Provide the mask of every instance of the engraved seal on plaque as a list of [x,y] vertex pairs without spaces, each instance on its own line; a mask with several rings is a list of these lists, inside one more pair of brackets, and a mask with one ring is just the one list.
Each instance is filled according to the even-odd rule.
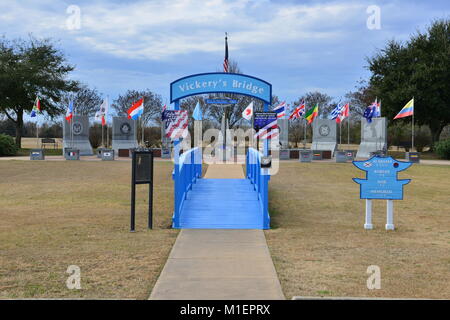
[[126,123],[123,123],[120,127],[120,131],[122,134],[127,135],[131,134],[131,128],[130,124]]
[[331,130],[329,126],[327,125],[323,125],[319,127],[319,134],[322,136],[328,136],[330,134]]
[[83,131],[83,126],[81,122],[74,122],[72,126],[73,134],[78,135],[80,135]]

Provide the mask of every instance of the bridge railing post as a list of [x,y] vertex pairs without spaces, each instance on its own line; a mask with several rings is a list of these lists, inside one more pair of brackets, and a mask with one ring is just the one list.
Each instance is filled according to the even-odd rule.
[[201,176],[202,165],[201,160],[201,156],[199,148],[194,148],[187,151],[180,156],[176,157],[174,172],[174,178],[175,184],[174,189],[174,204],[175,204],[173,220],[173,227],[177,229],[180,225],[179,222],[183,203],[187,196],[188,191],[192,189],[195,182],[196,182],[197,178]]
[[246,158],[247,177],[254,186],[254,189],[257,191],[259,200],[260,201],[263,218],[263,229],[270,229],[270,218],[268,208],[268,183],[270,178],[269,174],[269,170],[261,167],[261,158],[262,154],[258,150],[251,148],[249,148]]

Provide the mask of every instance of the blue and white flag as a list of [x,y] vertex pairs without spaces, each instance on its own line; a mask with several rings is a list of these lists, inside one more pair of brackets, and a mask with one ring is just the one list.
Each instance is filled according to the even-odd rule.
[[334,120],[335,119],[342,113],[343,105],[342,107],[341,103],[338,103],[334,109],[332,110],[330,115],[329,118],[330,119]]
[[202,120],[202,113],[199,102],[197,102],[196,106],[193,112],[193,118],[196,120]]
[[375,107],[374,113],[374,117],[381,117],[381,99],[379,103],[377,100],[377,98],[374,103],[374,109]]

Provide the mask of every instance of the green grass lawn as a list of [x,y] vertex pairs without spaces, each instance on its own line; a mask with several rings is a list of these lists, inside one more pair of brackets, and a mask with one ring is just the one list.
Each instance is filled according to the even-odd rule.
[[[365,201],[359,199],[359,186],[352,181],[352,177],[363,177],[364,173],[358,170],[351,164],[281,162],[280,172],[271,178],[269,185],[269,203],[272,229],[265,232],[270,251],[286,297],[299,296],[365,296],[419,298],[450,298],[450,166],[426,165],[415,165],[400,174],[399,178],[411,178],[412,182],[404,187],[404,201],[394,201],[394,222],[397,229],[389,232],[384,229],[386,217],[386,201],[374,200],[373,216],[374,230],[364,230]],[[378,265],[381,269],[381,290],[368,290],[366,284],[368,276],[366,270],[369,265]]]
[[[130,162],[74,161],[0,161],[0,298],[120,298],[147,299],[179,231],[170,228],[173,208],[173,184],[171,180],[172,162],[155,162],[154,230],[146,230],[147,186],[138,186],[137,203],[137,233],[129,233],[130,195]],[[281,162],[280,172],[270,179],[270,208],[272,229],[265,232],[270,251],[286,297],[297,295],[364,296],[450,298],[449,282],[450,246],[450,166],[416,165],[401,173],[400,178],[411,178],[413,182],[405,187],[405,200],[395,202],[395,231],[385,232],[385,201],[374,201],[374,230],[364,230],[364,201],[359,199],[359,187],[350,178],[364,175],[351,165],[326,162],[303,163],[293,162]],[[366,286],[366,268],[372,264],[381,267],[382,290],[369,291]],[[66,289],[67,269],[68,265],[78,265],[81,269],[81,290]]]
[[[130,205],[130,162],[54,161],[0,161],[0,298],[122,298],[147,299],[179,231],[170,228],[173,209],[173,185],[171,181],[171,173],[173,166],[171,162],[155,162],[154,215],[154,230],[146,230],[147,220],[146,216],[148,185],[137,186],[137,224],[135,233],[129,233]],[[68,265],[78,265],[81,269],[81,290],[69,290],[66,286]]]

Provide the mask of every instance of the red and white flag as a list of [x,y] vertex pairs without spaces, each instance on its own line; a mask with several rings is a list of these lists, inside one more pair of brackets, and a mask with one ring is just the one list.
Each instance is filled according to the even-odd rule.
[[188,131],[188,114],[187,110],[165,110],[163,114],[162,120],[165,121],[165,130],[166,136],[173,140],[187,137]]
[[342,108],[340,113],[336,119],[337,124],[338,123],[341,123],[343,120],[349,116],[349,102],[342,107]]
[[242,113],[242,117],[249,121],[250,121],[253,115],[253,100],[244,110]]
[[297,108],[296,106],[294,110],[289,117],[289,120],[296,119],[298,119],[302,117],[305,113],[305,104],[303,101]]
[[108,111],[108,100],[106,99],[104,99],[100,107],[99,111],[97,111],[95,115],[95,119],[100,121],[101,120],[103,127],[106,123],[106,118]]
[[272,139],[279,135],[279,129],[277,123],[277,119],[274,119],[276,120],[270,122],[262,128],[258,130],[259,131],[255,133],[254,138],[265,139]]
[[277,113],[277,118],[281,118],[285,117],[286,113],[286,102],[284,101],[277,106],[272,110]]

